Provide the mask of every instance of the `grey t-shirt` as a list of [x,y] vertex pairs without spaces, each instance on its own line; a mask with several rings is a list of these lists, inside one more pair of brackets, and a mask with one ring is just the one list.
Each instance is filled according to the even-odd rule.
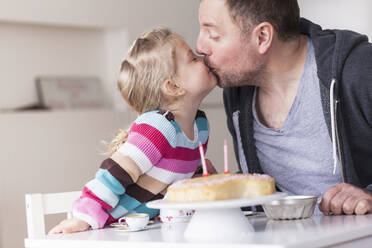
[[306,59],[303,73],[298,90],[297,94],[289,113],[281,130],[275,130],[267,127],[260,122],[257,116],[256,109],[256,91],[253,100],[254,130],[255,147],[256,145],[258,158],[264,172],[274,177],[280,190],[289,194],[304,195],[316,195],[320,196],[328,188],[341,182],[340,169],[338,164],[335,176],[333,173],[332,142],[325,121],[322,108],[320,95],[319,82],[314,52],[312,44],[308,37],[307,46]]

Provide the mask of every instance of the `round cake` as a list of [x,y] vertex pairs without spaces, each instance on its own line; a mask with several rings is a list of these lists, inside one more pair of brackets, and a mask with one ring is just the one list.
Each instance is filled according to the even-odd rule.
[[182,180],[174,183],[168,187],[167,191],[168,193],[168,202],[189,202],[210,201],[230,199],[241,198],[247,198],[268,195],[275,193],[275,180],[271,177],[267,175],[255,174],[218,174],[214,175],[211,175],[207,177],[202,177]]

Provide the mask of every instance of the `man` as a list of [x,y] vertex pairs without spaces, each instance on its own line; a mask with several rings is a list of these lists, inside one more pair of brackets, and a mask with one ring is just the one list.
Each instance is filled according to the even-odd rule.
[[296,0],[201,0],[199,12],[200,32],[197,43],[197,52],[205,56],[205,62],[218,78],[218,85],[224,89],[224,101],[229,131],[233,137],[236,157],[242,173],[266,173],[274,177],[280,190],[293,194],[323,195],[318,208],[325,214],[361,214],[372,213],[372,165],[372,46],[368,41],[367,37],[350,31],[324,30],[319,26],[299,17],[299,7]]

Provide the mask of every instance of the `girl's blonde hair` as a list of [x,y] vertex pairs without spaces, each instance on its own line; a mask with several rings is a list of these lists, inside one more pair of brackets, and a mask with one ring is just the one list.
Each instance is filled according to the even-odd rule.
[[[183,38],[166,28],[156,28],[144,34],[133,43],[121,65],[118,80],[118,87],[121,94],[130,107],[139,114],[154,110],[161,109],[164,99],[161,89],[162,83],[168,80],[174,80],[176,76],[176,71],[175,50],[174,41]],[[108,145],[108,153],[111,155],[118,149],[120,145],[126,141],[128,136],[128,130],[118,130],[115,137]]]

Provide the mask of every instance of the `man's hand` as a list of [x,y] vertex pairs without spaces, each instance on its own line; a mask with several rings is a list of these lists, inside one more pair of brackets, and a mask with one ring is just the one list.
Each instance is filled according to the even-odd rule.
[[90,225],[84,221],[78,219],[72,218],[73,219],[68,219],[64,220],[56,226],[50,230],[48,234],[71,233],[84,231],[88,229],[89,229]]
[[323,212],[326,216],[332,213],[336,215],[345,214],[350,215],[354,214],[361,215],[369,213],[372,213],[372,195],[362,189],[350,184],[342,183],[331,187],[324,192],[323,197],[319,205],[319,210]]

